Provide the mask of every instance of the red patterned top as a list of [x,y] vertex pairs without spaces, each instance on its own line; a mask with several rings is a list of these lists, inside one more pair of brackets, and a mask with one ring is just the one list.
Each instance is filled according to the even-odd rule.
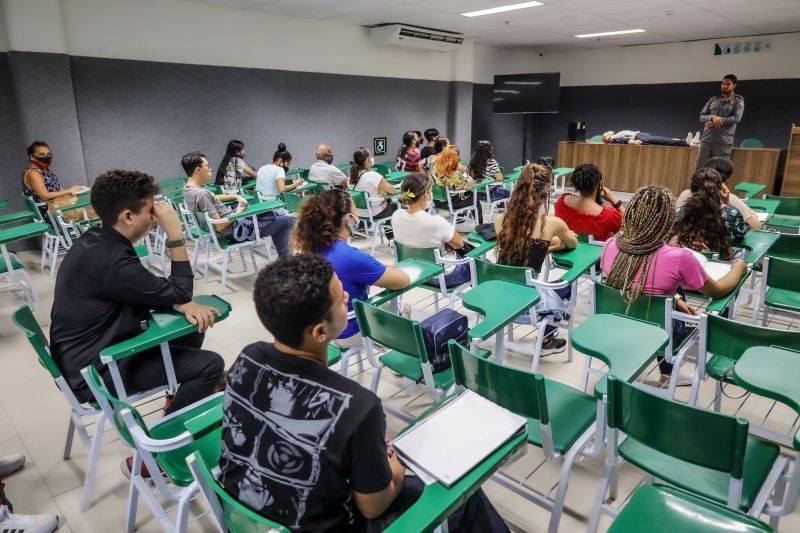
[[566,204],[564,199],[568,194],[567,192],[559,198],[554,207],[555,215],[565,221],[569,228],[576,233],[592,235],[597,240],[604,241],[619,231],[622,223],[622,215],[617,209],[606,206],[602,206],[602,213],[595,215],[580,212]]

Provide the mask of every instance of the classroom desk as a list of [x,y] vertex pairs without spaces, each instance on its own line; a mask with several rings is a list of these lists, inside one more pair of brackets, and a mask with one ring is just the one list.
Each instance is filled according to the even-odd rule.
[[556,266],[568,270],[561,277],[562,280],[572,283],[594,266],[599,264],[603,249],[602,244],[581,243],[579,242],[576,248],[571,250],[566,250],[550,253]]
[[396,185],[402,183],[403,179],[411,173],[404,171],[391,171],[386,174],[385,179],[391,184]]
[[[170,356],[168,342],[197,330],[195,326],[188,322],[183,313],[173,310],[152,313],[147,325],[147,329],[135,337],[107,347],[100,352],[100,359],[102,363],[114,366],[119,361],[153,347],[160,346],[165,363]],[[199,304],[215,307],[221,314],[214,321],[219,323],[230,315],[231,305],[222,298],[212,295],[199,295],[192,300]],[[174,373],[168,373],[170,391],[174,393],[177,389]],[[121,396],[128,396],[117,385],[117,391]]]
[[[418,500],[386,529],[385,533],[427,532],[433,530],[459,507],[487,481],[506,461],[510,457],[520,450],[524,450],[527,444],[527,432],[522,432],[505,443],[457,482],[448,488],[439,481],[425,487]],[[422,416],[430,414],[426,412]]]
[[755,197],[759,194],[766,189],[766,185],[761,183],[741,182],[734,187],[734,190],[738,193],[743,193],[743,199],[747,199]]
[[255,218],[256,216],[267,212],[271,212],[277,209],[285,208],[285,203],[278,200],[270,200],[266,201],[249,204],[245,210],[239,213],[233,213],[226,218],[231,221],[232,221],[247,217],[254,217],[254,223],[256,223]]
[[38,218],[36,213],[30,210],[24,210],[8,213],[0,214],[0,225],[7,224],[24,220],[30,220],[32,221]]
[[746,249],[748,251],[744,259],[746,263],[751,265],[756,263],[762,259],[766,255],[773,244],[780,238],[780,234],[776,232],[751,229],[746,233],[744,237],[736,239],[732,241],[732,246]]
[[386,289],[369,298],[367,302],[372,305],[379,306],[395,299],[410,290],[423,284],[444,272],[444,266],[417,259],[406,259],[399,262],[394,266],[409,275],[411,282],[409,286],[403,289],[392,290]]
[[[578,142],[573,143],[559,142],[557,165],[561,167],[573,167],[585,163],[596,164],[603,174],[607,186],[616,191],[634,192],[642,186],[655,184],[665,186],[676,194],[689,187],[690,176],[694,173],[697,156],[697,147],[613,144]],[[754,182],[764,184],[768,193],[774,191],[776,173],[781,150],[774,148],[732,148],[731,159],[736,167],[735,175],[726,183],[731,190],[741,181]]]
[[466,257],[473,258],[482,258],[490,251],[496,247],[497,241],[496,239],[490,241],[485,239],[476,231],[472,231],[467,236],[466,240],[477,246],[465,255]]
[[24,224],[0,230],[0,251],[2,254],[7,274],[12,284],[19,285],[22,289],[31,308],[34,309],[38,308],[38,303],[40,299],[24,274],[19,274],[15,268],[15,263],[10,253],[7,248],[7,244],[37,236],[44,234],[51,230],[51,226],[44,222],[38,221]]
[[780,200],[760,199],[754,198],[750,198],[742,201],[756,211],[762,211],[767,213],[771,216],[775,215],[776,210],[780,204]]

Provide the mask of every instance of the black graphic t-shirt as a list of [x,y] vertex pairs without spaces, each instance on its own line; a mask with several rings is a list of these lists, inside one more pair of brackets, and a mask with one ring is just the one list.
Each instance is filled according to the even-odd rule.
[[356,529],[363,520],[352,502],[352,492],[373,493],[386,489],[391,480],[385,441],[386,424],[379,397],[357,383],[315,362],[280,352],[271,343],[259,342],[245,347],[229,371],[224,402],[223,441],[220,482],[237,500],[270,519],[294,530],[321,532]]

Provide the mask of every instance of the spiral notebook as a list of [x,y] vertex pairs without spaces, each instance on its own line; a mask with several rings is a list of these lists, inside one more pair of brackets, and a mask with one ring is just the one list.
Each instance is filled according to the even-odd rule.
[[467,390],[419,422],[410,429],[393,440],[392,444],[402,461],[426,481],[436,480],[450,487],[510,439],[527,429],[527,419],[499,406],[475,393]]

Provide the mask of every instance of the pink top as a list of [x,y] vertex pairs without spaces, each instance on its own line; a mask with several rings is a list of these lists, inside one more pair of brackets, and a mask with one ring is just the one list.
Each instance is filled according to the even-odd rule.
[[[690,250],[664,244],[656,253],[654,260],[649,269],[643,293],[657,295],[674,294],[679,287],[692,291],[697,290],[703,286],[709,277],[700,263]],[[608,274],[618,253],[617,239],[613,238],[606,241],[601,259],[601,269],[604,274]],[[641,275],[639,271],[637,278]]]

